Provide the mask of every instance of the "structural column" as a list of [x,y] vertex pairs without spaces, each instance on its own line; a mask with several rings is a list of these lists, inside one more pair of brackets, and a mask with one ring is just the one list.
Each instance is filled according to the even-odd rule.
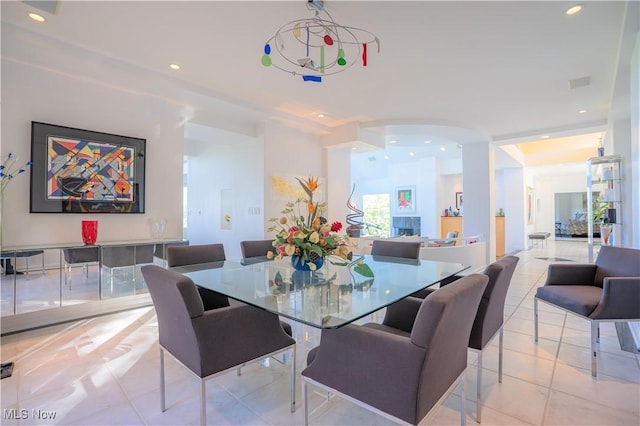
[[495,261],[496,246],[495,237],[495,193],[496,189],[495,178],[495,161],[494,146],[488,141],[463,145],[463,171],[462,175],[464,210],[463,232],[464,236],[483,235],[487,243],[486,263]]

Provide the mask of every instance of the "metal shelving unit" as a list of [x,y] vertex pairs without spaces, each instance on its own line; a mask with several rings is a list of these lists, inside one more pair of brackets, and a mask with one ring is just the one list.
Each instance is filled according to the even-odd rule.
[[[594,262],[594,245],[615,245],[620,246],[622,242],[622,232],[623,220],[621,216],[622,194],[622,158],[618,156],[603,156],[590,158],[587,163],[587,180],[588,246],[589,262]],[[600,239],[594,239],[593,235],[594,231],[599,231]]]

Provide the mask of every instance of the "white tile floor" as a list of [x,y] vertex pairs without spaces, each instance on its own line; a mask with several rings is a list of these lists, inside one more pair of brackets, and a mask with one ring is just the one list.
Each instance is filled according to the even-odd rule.
[[[159,405],[157,326],[153,308],[135,310],[1,337],[1,361],[15,361],[13,377],[0,381],[2,424],[131,424],[199,424],[199,382],[172,359],[167,360],[167,412],[161,413]],[[560,257],[582,262],[586,261],[586,244],[551,240],[546,248],[538,247],[516,254],[521,258],[510,288],[505,309],[505,346],[503,383],[497,383],[497,347],[495,343],[485,351],[483,379],[484,404],[482,424],[487,425],[638,425],[640,421],[640,356],[620,350],[613,324],[603,325],[597,379],[590,377],[589,324],[541,303],[540,344],[533,344],[533,296],[535,288],[543,284],[548,262],[537,257]],[[244,369],[240,378],[233,372],[208,381],[207,411],[209,424],[274,425],[303,424],[299,382],[297,391],[299,408],[293,415],[288,410],[288,367],[272,361],[269,366],[255,364]],[[309,421],[317,425],[373,425],[390,424],[387,420],[337,397],[324,404],[321,395],[311,394],[310,406],[316,408]],[[459,424],[459,394],[457,390],[430,417],[429,424]],[[294,325],[298,346],[298,368],[303,370],[307,352],[318,341],[318,330]],[[474,353],[469,352],[467,422],[474,425],[476,373]],[[55,418],[34,418],[39,413],[43,416],[55,413]],[[12,413],[25,419],[10,419]]]

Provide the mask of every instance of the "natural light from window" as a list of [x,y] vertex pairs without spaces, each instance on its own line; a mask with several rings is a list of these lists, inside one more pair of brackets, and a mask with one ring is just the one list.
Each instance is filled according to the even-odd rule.
[[364,227],[362,236],[367,236],[390,237],[390,207],[389,194],[385,193],[383,194],[373,194],[363,195]]

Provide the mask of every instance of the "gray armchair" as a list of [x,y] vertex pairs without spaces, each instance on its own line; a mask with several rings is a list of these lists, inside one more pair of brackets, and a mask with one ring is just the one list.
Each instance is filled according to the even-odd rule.
[[251,263],[248,259],[255,259],[266,260],[267,252],[271,251],[275,252],[275,249],[273,245],[273,240],[250,240],[245,241],[241,241],[240,244],[243,260],[243,262],[247,262]]
[[184,275],[153,265],[142,267],[142,272],[148,287],[157,314],[160,352],[160,392],[162,412],[166,411],[165,396],[164,357],[165,350],[194,374],[201,379],[201,401],[200,410],[201,424],[206,425],[206,380],[246,364],[286,351],[291,350],[291,412],[295,410],[295,340],[285,333],[281,327],[277,316],[266,311],[242,304],[209,310],[205,310],[201,299],[194,283]]
[[[506,295],[519,259],[514,256],[507,256],[487,266],[483,274],[488,277],[488,283],[481,299],[472,327],[468,344],[469,348],[477,352],[477,393],[476,416],[477,422],[481,422],[481,416],[482,398],[481,393],[482,379],[483,351],[497,333],[499,336],[498,382],[502,383],[503,335],[504,309]],[[413,320],[419,307],[419,299],[411,297],[400,301],[388,307],[382,325],[377,326],[373,324],[371,326],[385,328],[389,327],[409,332],[413,326]],[[442,289],[451,284],[453,280],[445,285],[441,284]],[[457,280],[462,277],[453,276]]]
[[302,373],[306,425],[308,421],[307,385],[311,384],[356,401],[361,405],[393,420],[413,424],[419,423],[447,392],[455,386],[458,378],[462,384],[461,409],[461,424],[465,424],[465,384],[464,375],[467,365],[467,346],[471,329],[480,300],[489,279],[485,275],[471,274],[435,292],[424,300],[414,299],[419,305],[410,331],[370,323],[364,326],[349,325],[336,329],[322,331],[320,345],[310,351],[307,361],[308,366]]
[[412,259],[419,259],[420,250],[422,243],[418,242],[391,241],[389,240],[374,240],[372,244],[371,255],[378,256],[396,257]]
[[[220,262],[220,266],[226,259],[226,257],[223,244],[216,244],[194,245],[173,245],[167,247],[167,263],[169,268],[178,266],[191,265]],[[215,291],[202,287],[196,285],[198,291],[202,300],[206,310],[229,306],[230,304],[228,297]],[[290,324],[282,321],[281,324],[286,333],[291,337],[293,332]],[[241,302],[233,302],[238,305]]]
[[623,322],[640,320],[640,250],[610,246],[601,246],[595,264],[550,264],[545,285],[538,288],[534,300],[535,341],[538,342],[538,304],[539,300],[591,321],[591,356],[592,376],[597,377],[597,344],[599,340],[599,323],[605,321]]

